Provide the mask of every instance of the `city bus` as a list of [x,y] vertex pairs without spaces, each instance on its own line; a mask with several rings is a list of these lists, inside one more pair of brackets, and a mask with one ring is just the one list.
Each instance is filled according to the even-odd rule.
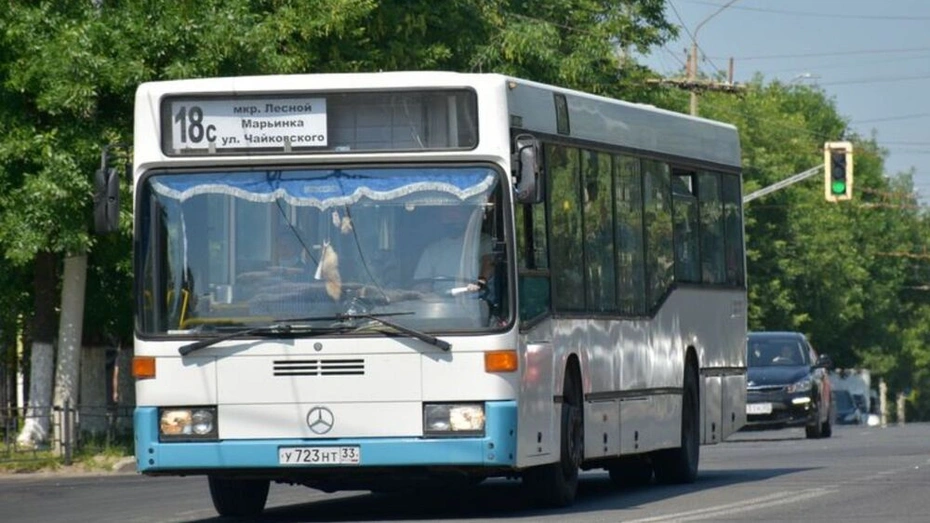
[[[580,470],[605,469],[616,484],[693,482],[698,474],[699,445],[721,442],[746,422],[746,291],[738,131],[731,125],[503,75],[441,72],[384,72],[211,78],[144,83],[136,90],[132,155],[135,298],[135,453],[143,475],[206,476],[214,506],[222,516],[251,516],[263,511],[271,483],[298,484],[326,491],[476,484],[488,478],[520,479],[528,495],[542,504],[565,507],[575,499]],[[102,168],[94,217],[101,230],[115,229],[118,178]]]

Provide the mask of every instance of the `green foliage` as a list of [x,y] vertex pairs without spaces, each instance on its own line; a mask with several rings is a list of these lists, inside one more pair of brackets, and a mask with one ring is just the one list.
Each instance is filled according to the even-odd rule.
[[[39,252],[90,253],[87,300],[85,338],[92,341],[129,339],[131,331],[130,191],[124,184],[120,234],[102,239],[90,234],[92,178],[104,144],[131,144],[133,92],[139,83],[153,80],[242,75],[396,70],[488,71],[517,74],[536,80],[612,94],[640,92],[646,70],[623,58],[622,50],[644,50],[675,35],[675,28],[663,19],[663,0],[447,0],[214,0],[166,2],[68,0],[64,1],[11,2],[0,20],[0,115],[6,123],[0,133],[0,251],[11,265],[27,267]],[[0,292],[20,294],[14,285]]]
[[[124,183],[120,234],[102,238],[90,235],[92,177],[104,144],[131,144],[133,93],[139,83],[152,80],[242,75],[397,70],[441,70],[502,73],[683,111],[687,105],[686,93],[647,82],[655,75],[629,57],[664,44],[678,32],[664,16],[665,0],[272,0],[213,0],[165,2],[65,0],[9,3],[0,22],[0,232],[0,249],[5,276],[0,279],[0,301],[12,308],[6,318],[14,318],[31,304],[30,265],[38,253],[90,253],[86,338],[99,341],[128,340],[131,332],[131,194]],[[915,206],[909,174],[884,174],[884,152],[874,139],[851,135],[833,101],[820,88],[771,82],[757,76],[741,94],[702,93],[701,115],[737,125],[744,153],[744,195],[822,163],[822,143],[845,138],[855,143],[855,200],[831,205],[824,202],[822,180],[817,176],[746,205],[746,231],[750,301],[750,328],[806,331],[820,351],[831,354],[840,366],[867,366],[886,377],[892,389],[910,389],[915,412],[930,415],[930,376],[923,370],[930,359],[930,296],[923,287],[930,275],[926,213]],[[15,322],[1,327],[3,333],[15,332]],[[129,151],[116,149],[125,163]]]
[[750,294],[749,323],[752,330],[795,330],[807,333],[818,350],[831,355],[838,367],[865,367],[888,382],[891,391],[909,391],[910,412],[924,420],[930,415],[930,347],[930,302],[925,283],[930,275],[926,210],[916,205],[909,173],[887,175],[884,171],[885,152],[871,139],[851,134],[832,100],[820,88],[766,83],[758,76],[740,96],[710,93],[701,96],[702,115],[735,124],[740,129],[744,168],[744,195],[823,163],[823,142],[846,139],[854,143],[855,184],[852,202],[825,203],[822,174],[747,203],[745,208],[749,290]]

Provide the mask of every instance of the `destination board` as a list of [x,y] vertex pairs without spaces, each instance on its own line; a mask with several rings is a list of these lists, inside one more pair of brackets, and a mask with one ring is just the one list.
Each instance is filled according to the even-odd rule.
[[306,98],[248,98],[216,99],[172,98],[162,104],[162,148],[166,154],[214,154],[220,152],[227,152],[255,150],[276,150],[286,152],[296,149],[323,148],[328,144],[326,101],[323,97]]

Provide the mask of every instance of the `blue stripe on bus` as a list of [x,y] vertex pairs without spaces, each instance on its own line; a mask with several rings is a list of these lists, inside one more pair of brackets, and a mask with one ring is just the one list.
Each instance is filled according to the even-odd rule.
[[444,438],[362,438],[330,440],[306,439],[286,439],[232,440],[164,443],[158,441],[157,407],[138,407],[134,412],[136,457],[139,472],[234,468],[278,468],[278,448],[292,446],[359,445],[362,458],[360,466],[425,466],[460,465],[506,467],[515,465],[517,408],[515,401],[486,402],[486,434],[482,437]]

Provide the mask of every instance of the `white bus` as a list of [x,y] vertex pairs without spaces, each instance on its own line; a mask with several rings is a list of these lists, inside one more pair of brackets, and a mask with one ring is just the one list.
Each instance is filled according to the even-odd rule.
[[[145,83],[136,92],[133,157],[136,305],[134,374],[136,381],[135,439],[138,469],[147,475],[206,475],[215,507],[221,515],[253,515],[263,510],[271,481],[331,490],[384,490],[403,485],[469,484],[493,477],[522,478],[529,494],[547,505],[568,505],[574,500],[580,470],[604,468],[616,482],[691,482],[697,475],[700,444],[718,443],[745,424],[746,296],[738,134],[734,126],[495,74],[396,72],[198,79]],[[99,199],[95,217],[102,228],[113,228],[114,200]],[[101,176],[100,194],[114,194],[117,176]]]

